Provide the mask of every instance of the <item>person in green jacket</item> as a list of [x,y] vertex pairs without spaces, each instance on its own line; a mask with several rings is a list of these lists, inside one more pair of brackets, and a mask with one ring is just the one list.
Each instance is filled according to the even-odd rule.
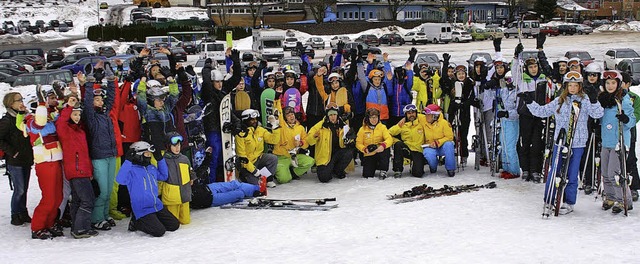
[[[637,159],[635,151],[635,146],[637,138],[637,131],[635,125],[631,130],[631,143],[630,148],[628,152],[628,156],[626,160],[627,166],[627,170],[630,174],[632,178],[631,186],[630,187],[633,201],[638,201],[638,191],[640,188],[640,179],[638,171],[637,163]],[[628,72],[621,72],[623,78],[622,87],[630,96],[636,119],[636,124],[640,116],[640,97],[636,94],[632,92],[629,88],[632,84],[631,77]]]

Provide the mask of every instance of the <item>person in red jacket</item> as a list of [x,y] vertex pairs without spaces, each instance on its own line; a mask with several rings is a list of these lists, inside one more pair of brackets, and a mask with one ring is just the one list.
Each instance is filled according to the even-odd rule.
[[86,238],[98,235],[98,232],[92,229],[91,224],[91,216],[94,205],[95,197],[91,181],[93,168],[89,154],[88,144],[86,138],[86,133],[83,128],[83,124],[80,123],[82,109],[79,105],[77,95],[72,94],[68,96],[66,107],[63,108],[56,123],[56,129],[58,132],[58,137],[63,149],[63,160],[64,176],[70,182],[73,199],[71,204],[70,211],[72,219],[71,235],[75,238]]

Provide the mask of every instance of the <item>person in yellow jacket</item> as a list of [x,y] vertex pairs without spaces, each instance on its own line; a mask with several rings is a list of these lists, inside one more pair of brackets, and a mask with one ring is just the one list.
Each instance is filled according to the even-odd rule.
[[355,132],[349,129],[345,122],[338,117],[338,107],[334,104],[330,104],[326,110],[326,115],[323,120],[314,125],[309,131],[307,139],[309,145],[315,145],[315,156],[317,168],[317,174],[319,181],[325,183],[334,178],[342,179],[346,177],[345,169],[353,158],[353,142],[355,139]]
[[400,135],[401,140],[399,140],[393,144],[394,148],[393,163],[394,178],[398,178],[401,177],[405,158],[412,160],[411,173],[413,177],[422,177],[424,173],[424,168],[426,161],[423,156],[422,149],[422,145],[425,139],[424,130],[424,126],[426,122],[426,118],[423,114],[418,114],[417,108],[414,104],[409,104],[404,107],[403,111],[405,115],[404,119],[403,119],[389,129],[389,133],[393,136]]
[[[261,176],[267,176],[267,187],[275,187],[274,177],[279,159],[275,155],[268,153],[264,153],[264,146],[265,142],[269,144],[278,144],[280,140],[279,120],[271,115],[268,122],[272,125],[272,132],[258,125],[259,111],[252,109],[247,109],[242,112],[241,118],[244,126],[246,126],[246,130],[239,133],[235,136],[236,146],[236,156],[239,163],[238,170],[241,181],[259,186]],[[266,175],[260,171],[265,167],[270,175]]]
[[440,104],[442,93],[439,82],[440,78],[438,72],[432,73],[427,63],[422,63],[415,66],[414,72],[418,72],[418,75],[413,76],[413,83],[412,90],[417,92],[416,105],[417,108],[422,109],[430,104]]
[[449,176],[451,177],[455,176],[456,162],[452,128],[450,123],[444,118],[440,107],[434,104],[430,104],[423,110],[426,118],[426,122],[424,126],[425,143],[423,146],[423,154],[429,166],[431,173],[437,173],[438,157],[445,156],[445,167]]
[[288,106],[283,109],[281,118],[285,118],[279,122],[286,123],[280,130],[280,140],[279,144],[275,145],[273,152],[278,158],[278,163],[275,176],[278,183],[287,183],[294,179],[299,179],[299,176],[307,172],[314,164],[314,159],[306,154],[306,149],[308,148],[307,135],[305,128],[300,124],[296,118],[294,108]]
[[167,151],[163,154],[168,170],[168,177],[164,184],[158,186],[162,189],[161,201],[168,211],[176,217],[181,224],[185,225],[190,223],[190,216],[191,186],[195,177],[195,173],[192,169],[189,159],[181,153],[181,145],[184,140],[182,136],[176,132],[169,132],[167,135]]
[[379,177],[381,179],[385,179],[387,175],[387,171],[389,167],[390,151],[389,149],[393,143],[393,139],[385,125],[380,122],[380,111],[374,108],[366,109],[363,125],[358,132],[356,139],[356,148],[364,154],[364,157],[362,161],[363,173],[364,178],[374,177],[376,170],[381,170]]

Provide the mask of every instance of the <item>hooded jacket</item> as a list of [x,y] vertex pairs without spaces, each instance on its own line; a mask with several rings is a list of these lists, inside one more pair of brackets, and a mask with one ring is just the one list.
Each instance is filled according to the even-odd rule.
[[160,149],[164,150],[165,135],[169,132],[173,132],[176,131],[174,116],[172,114],[173,109],[176,105],[178,99],[179,89],[174,79],[169,84],[169,95],[165,100],[165,104],[161,109],[157,109],[152,105],[148,105],[147,101],[146,86],[146,82],[140,82],[138,88],[138,97],[137,104],[146,122],[142,125],[144,138],[151,144]]
[[7,165],[25,167],[32,167],[34,158],[29,139],[16,126],[16,116],[9,113],[6,113],[0,121],[0,149],[4,151],[5,155],[4,155]]
[[426,122],[426,117],[422,114],[418,114],[416,120],[409,122],[405,122],[403,126],[401,127],[397,125],[392,126],[389,130],[390,135],[395,136],[400,135],[402,143],[403,141],[411,151],[422,152],[422,144],[424,144],[425,139],[424,126]]
[[356,148],[366,156],[372,156],[376,153],[365,153],[365,150],[368,146],[372,144],[381,145],[386,149],[391,147],[393,143],[393,139],[391,135],[385,125],[380,122],[372,129],[365,123],[360,129],[357,134],[356,141]]
[[245,158],[249,161],[246,163],[242,163],[242,165],[247,171],[252,172],[257,169],[254,164],[263,153],[265,143],[277,145],[280,141],[281,132],[277,129],[271,132],[260,126],[255,127],[257,128],[249,127],[246,132],[242,132],[235,136],[236,146],[236,155],[241,158]]
[[315,153],[314,157],[316,161],[316,165],[321,166],[327,165],[330,161],[334,150],[332,148],[333,136],[341,137],[338,140],[340,148],[345,148],[343,137],[345,136],[344,130],[344,126],[339,122],[337,125],[337,134],[332,133],[332,129],[329,127],[324,125],[325,123],[329,124],[327,117],[324,118],[324,119],[313,126],[309,131],[307,139],[309,145],[315,145]]
[[186,203],[191,201],[191,181],[196,178],[195,172],[191,168],[189,160],[185,155],[171,153],[171,151],[167,151],[164,155],[164,161],[166,162],[168,170],[168,177],[165,183],[161,185],[162,203],[166,205],[173,205]]
[[115,84],[113,80],[109,80],[107,86],[107,97],[104,103],[104,111],[96,111],[93,105],[93,100],[94,82],[87,82],[85,85],[86,93],[85,91],[84,103],[85,107],[83,111],[83,117],[87,125],[88,131],[88,141],[91,159],[101,159],[118,156],[113,123],[109,113],[112,109],[115,97]]
[[143,166],[134,164],[130,161],[126,160],[121,167],[116,177],[116,181],[122,185],[126,185],[129,192],[131,202],[132,210],[136,218],[139,219],[149,214],[160,211],[163,207],[163,203],[158,197],[158,181],[166,181],[168,178],[168,168],[164,158],[158,162],[158,167],[153,165]]
[[70,180],[76,178],[90,178],[93,174],[93,169],[89,153],[86,134],[82,123],[76,124],[72,122],[70,117],[74,107],[67,106],[62,110],[58,119],[56,122],[56,128],[58,132],[58,136],[63,150],[63,161],[64,175],[67,180]]
[[445,120],[442,114],[440,114],[438,120],[432,123],[425,122],[424,128],[425,144],[431,144],[435,143],[437,147],[441,146],[446,142],[453,141],[453,133],[452,128],[449,122]]

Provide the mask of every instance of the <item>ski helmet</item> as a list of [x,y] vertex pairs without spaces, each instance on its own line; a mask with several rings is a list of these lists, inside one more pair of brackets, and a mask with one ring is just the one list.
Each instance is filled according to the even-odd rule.
[[132,163],[139,165],[146,166],[150,164],[151,157],[146,157],[144,156],[144,152],[155,152],[155,148],[151,145],[148,143],[144,141],[139,141],[134,143],[129,147],[129,151],[128,155]]
[[329,102],[325,108],[325,114],[328,116],[332,114],[333,114],[337,115],[339,111],[339,107],[334,102]]
[[434,104],[431,104],[426,107],[425,106],[424,111],[423,109],[425,115],[437,115],[441,114],[441,109],[438,105]]
[[294,79],[297,79],[298,77],[297,73],[293,70],[286,70],[284,74],[285,78],[290,77]]
[[40,90],[45,97],[52,96],[50,95],[55,95],[55,90],[54,90],[52,85],[40,85]]
[[569,66],[573,65],[577,65],[581,64],[581,62],[580,58],[574,57],[571,58],[567,61],[569,62],[567,62]]
[[572,82],[581,83],[583,82],[583,78],[581,74],[579,72],[575,71],[571,71],[566,74],[565,74],[563,79],[563,83],[568,83]]
[[224,77],[221,71],[217,70],[212,70],[211,73],[211,80],[214,81],[223,81]]
[[494,67],[497,66],[503,66],[505,68],[505,72],[509,71],[509,61],[503,57],[502,57],[495,59],[493,62]]
[[560,57],[556,62],[558,63],[563,62],[568,63],[569,59],[568,58],[563,56],[564,57]]
[[283,116],[286,117],[286,115],[291,113],[295,114],[295,110],[294,108],[290,106],[287,106],[283,108],[282,113],[283,111]]
[[185,140],[184,139],[178,132],[168,132],[166,136],[166,140],[167,146],[180,144],[181,143]]
[[487,61],[484,57],[481,56],[477,57],[474,61],[474,65],[485,65]]
[[600,66],[595,63],[590,63],[590,64],[586,66],[584,70],[585,70],[586,73],[597,73],[599,76],[602,72]]
[[338,73],[334,73],[336,72],[332,73],[327,77],[329,78],[326,78],[330,81],[328,82],[333,82],[332,79],[333,78],[337,78],[338,81],[341,81],[342,80],[342,76]]
[[602,79],[604,80],[613,79],[617,80],[618,86],[620,86],[623,81],[623,79],[622,75],[619,71],[615,70],[607,70],[602,73]]
[[53,88],[59,91],[64,91],[66,90],[68,86],[67,83],[61,80],[54,80],[51,84]]
[[241,116],[242,120],[243,121],[251,119],[254,119],[260,117],[260,115],[258,111],[253,109],[247,109],[243,111]]
[[525,60],[525,67],[530,65],[537,64],[535,65],[539,64],[538,59],[535,57],[530,57]]
[[403,108],[403,112],[406,116],[406,113],[412,111],[416,111],[417,113],[417,107],[413,104],[409,104],[407,105]]
[[384,72],[380,70],[376,69],[372,70],[369,74],[369,79],[373,79],[374,77],[378,77],[382,78],[384,76]]
[[455,72],[462,72],[467,73],[467,67],[464,65],[457,65],[455,68]]

